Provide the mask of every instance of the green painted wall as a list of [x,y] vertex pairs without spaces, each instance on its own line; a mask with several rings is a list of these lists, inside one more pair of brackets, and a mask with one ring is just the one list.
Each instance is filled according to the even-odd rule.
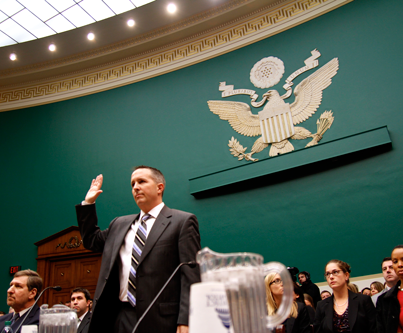
[[[295,28],[236,51],[184,69],[145,81],[97,94],[57,103],[0,114],[1,162],[0,167],[1,225],[0,290],[4,290],[4,310],[7,286],[9,282],[8,266],[21,264],[23,268],[36,268],[36,248],[33,243],[76,223],[74,205],[82,200],[93,177],[100,173],[104,174],[104,192],[97,202],[101,228],[106,228],[113,217],[138,211],[130,192],[131,167],[146,164],[162,169],[169,183],[163,200],[168,206],[193,212],[199,217],[202,244],[220,252],[249,251],[263,254],[266,260],[275,260],[310,271],[315,282],[323,281],[323,266],[329,259],[339,258],[352,264],[352,277],[380,272],[380,262],[395,245],[403,242],[397,231],[402,222],[402,152],[403,148],[401,100],[401,90],[403,42],[399,34],[403,29],[403,3],[399,0],[356,0],[349,4]],[[339,58],[340,68],[330,87],[325,90],[320,110],[302,126],[314,132],[316,120],[323,111],[332,109],[335,117],[334,125],[324,136],[323,142],[384,125],[388,126],[393,145],[389,150],[373,150],[244,182],[195,197],[189,195],[189,178],[251,162],[239,161],[230,154],[226,143],[233,135],[250,149],[255,139],[238,135],[227,123],[210,112],[206,102],[211,99],[221,100],[218,84],[223,80],[237,88],[254,88],[249,79],[249,73],[254,64],[263,57],[276,56],[284,61],[286,70],[283,80],[275,88],[281,92],[285,78],[301,66],[314,48],[321,51],[320,66],[335,57]],[[247,95],[229,98],[248,102]],[[263,158],[269,156],[267,148],[256,157]],[[306,142],[294,142],[296,147],[305,146]],[[260,95],[266,91],[257,89]]]

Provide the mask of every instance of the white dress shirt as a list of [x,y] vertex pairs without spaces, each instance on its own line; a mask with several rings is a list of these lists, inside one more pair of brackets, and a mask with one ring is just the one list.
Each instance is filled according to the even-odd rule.
[[[124,241],[119,252],[120,257],[119,264],[119,272],[120,288],[119,299],[123,302],[128,302],[127,296],[129,275],[130,271],[131,263],[132,250],[135,236],[141,220],[145,213],[141,210],[139,218],[132,225],[125,237]],[[153,226],[156,219],[164,206],[164,203],[162,202],[147,213],[152,216],[145,221],[147,228],[147,237],[150,232]]]

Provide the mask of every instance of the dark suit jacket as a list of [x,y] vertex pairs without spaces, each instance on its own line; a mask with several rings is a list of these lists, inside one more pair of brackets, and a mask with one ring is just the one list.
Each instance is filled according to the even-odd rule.
[[[349,294],[348,317],[351,333],[376,333],[376,321],[375,317],[376,313],[375,308],[370,297],[366,295],[358,294],[348,291]],[[333,309],[334,295],[321,301],[317,304],[314,326],[315,333],[321,332],[322,333],[333,332]]]
[[377,317],[377,327],[378,333],[382,333],[397,332],[399,324],[400,306],[397,296],[400,286],[401,282],[399,280],[397,284],[385,293],[381,295],[378,299],[376,307]]
[[291,317],[287,319],[284,323],[286,333],[311,333],[311,328],[309,318],[309,316],[306,305],[300,302],[296,302],[298,306],[298,314],[296,318]]
[[93,314],[89,311],[88,311],[83,319],[80,324],[77,330],[77,333],[87,333],[89,328],[89,325],[91,321],[91,314]]
[[[200,249],[200,238],[197,219],[193,214],[171,209],[164,205],[148,236],[137,270],[137,280],[136,309],[137,319],[141,316],[177,266],[181,263],[195,260],[196,254]],[[119,300],[119,251],[126,235],[133,222],[137,219],[139,214],[124,216],[116,218],[111,222],[108,229],[101,231],[97,225],[97,219],[95,205],[77,205],[76,209],[78,222],[85,247],[93,251],[103,253],[101,267],[94,299],[91,323],[89,329],[89,333],[111,332],[121,304]],[[175,276],[160,296],[138,328],[138,332],[168,333],[176,331],[177,325],[188,325],[190,285],[200,281],[200,275],[199,268],[191,268],[183,265],[180,270]]]
[[[38,325],[39,327],[39,321],[40,309],[38,305],[35,305],[32,309],[27,318],[24,322],[23,325]],[[6,320],[7,321],[12,321],[12,320],[14,313],[10,313],[0,317],[0,333],[3,328],[4,328]],[[17,332],[15,331],[19,326],[22,320],[26,317],[27,313],[25,313],[20,319],[11,325],[11,326],[14,332],[15,333],[20,333],[21,329],[20,328]]]

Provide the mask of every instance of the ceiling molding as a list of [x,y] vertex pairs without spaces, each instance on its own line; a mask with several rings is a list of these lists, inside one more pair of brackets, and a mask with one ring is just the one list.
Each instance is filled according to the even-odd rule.
[[232,20],[228,22],[206,30],[202,32],[156,48],[152,48],[134,56],[92,67],[88,66],[86,70],[81,70],[28,83],[2,87],[0,91],[0,111],[6,111],[24,108],[74,98],[107,90],[144,80],[189,66],[235,50],[269,37],[303,23],[339,7],[354,0],[295,0],[291,1],[279,1]]

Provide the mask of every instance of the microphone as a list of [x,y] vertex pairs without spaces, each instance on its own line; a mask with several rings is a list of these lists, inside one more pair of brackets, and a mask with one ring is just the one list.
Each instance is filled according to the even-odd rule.
[[176,273],[179,269],[181,267],[184,265],[188,265],[191,268],[195,268],[198,264],[194,261],[189,262],[180,263],[171,275],[166,282],[152,301],[141,317],[140,317],[135,326],[132,332],[133,333],[135,332],[141,322],[147,314],[158,298],[172,279]]
[[53,289],[57,291],[59,291],[63,289],[59,286],[50,286],[44,289],[43,290],[36,299],[34,304],[33,305],[26,314],[25,316],[18,327],[14,332],[17,333],[34,307],[37,303],[44,292],[49,289]]

